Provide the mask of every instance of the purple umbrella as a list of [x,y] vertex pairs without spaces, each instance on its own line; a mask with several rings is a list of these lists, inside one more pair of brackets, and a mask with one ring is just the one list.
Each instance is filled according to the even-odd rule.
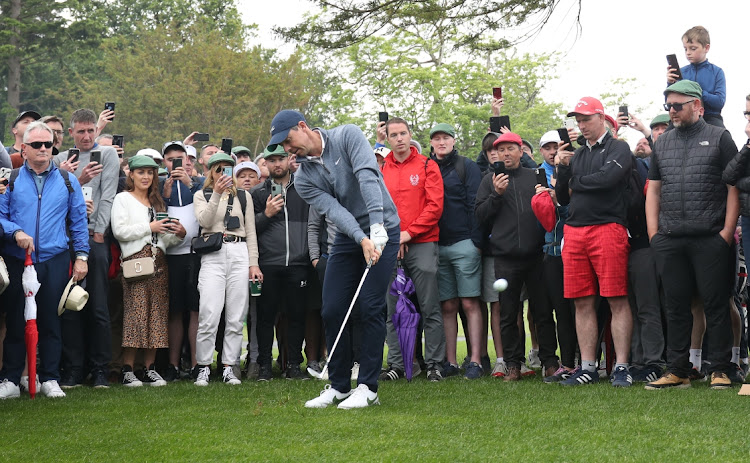
[[406,276],[403,269],[399,266],[397,270],[397,274],[389,290],[390,294],[398,297],[396,305],[396,310],[392,317],[392,320],[397,332],[404,366],[405,374],[408,381],[412,379],[416,337],[420,316],[410,298],[415,291],[414,285],[411,279]]

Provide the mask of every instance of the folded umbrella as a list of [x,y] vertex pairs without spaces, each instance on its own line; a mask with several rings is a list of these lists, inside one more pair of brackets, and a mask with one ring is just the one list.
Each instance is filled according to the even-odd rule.
[[406,276],[403,269],[399,264],[396,276],[389,290],[391,295],[397,296],[396,309],[392,317],[393,324],[397,332],[404,366],[405,375],[408,381],[411,381],[413,373],[413,363],[415,351],[416,335],[418,328],[420,316],[410,298],[415,291],[415,287],[411,279]]
[[39,290],[40,286],[30,253],[26,255],[25,266],[22,278],[22,284],[25,296],[25,306],[24,313],[26,322],[24,335],[26,347],[29,378],[29,389],[30,397],[34,400],[36,393],[36,357],[38,340],[37,317],[37,308],[35,297]]

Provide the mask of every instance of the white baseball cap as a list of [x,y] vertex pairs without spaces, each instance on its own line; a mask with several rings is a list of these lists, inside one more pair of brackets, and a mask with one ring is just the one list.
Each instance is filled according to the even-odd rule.
[[539,146],[542,147],[548,143],[552,142],[559,143],[561,142],[560,136],[556,130],[552,130],[547,132],[542,136],[540,141]]
[[149,157],[155,160],[159,160],[159,161],[163,160],[163,158],[161,154],[156,150],[151,148],[140,149],[136,154],[136,156],[141,155]]
[[191,145],[190,145],[185,146],[185,147],[187,155],[192,158],[195,159],[197,158],[197,152],[195,147]]
[[259,179],[261,178],[261,173],[259,167],[253,162],[249,161],[245,161],[238,164],[234,167],[234,175],[236,176],[243,170],[247,169],[251,169],[255,171]]

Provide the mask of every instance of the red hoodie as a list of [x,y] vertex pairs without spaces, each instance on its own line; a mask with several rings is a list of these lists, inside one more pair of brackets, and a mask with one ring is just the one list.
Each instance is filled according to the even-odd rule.
[[386,156],[382,171],[386,186],[396,206],[401,223],[401,231],[408,232],[413,243],[436,242],[439,238],[438,222],[443,212],[443,180],[438,165],[433,161],[419,154],[415,146],[411,146],[411,155],[403,162],[397,162],[392,151]]

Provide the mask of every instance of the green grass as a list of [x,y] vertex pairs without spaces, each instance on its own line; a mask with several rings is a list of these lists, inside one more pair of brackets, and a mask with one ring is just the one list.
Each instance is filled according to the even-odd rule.
[[687,390],[646,391],[640,386],[615,390],[608,383],[575,388],[543,384],[539,378],[510,384],[488,377],[473,382],[454,377],[437,384],[427,382],[423,376],[410,383],[402,381],[380,385],[381,406],[362,410],[344,411],[335,409],[309,410],[303,407],[304,401],[317,395],[324,385],[319,381],[288,381],[279,378],[264,384],[247,381],[235,388],[214,381],[205,389],[184,381],[163,387],[128,389],[118,385],[105,391],[82,387],[69,391],[67,399],[23,398],[0,402],[0,461],[329,461],[486,461],[491,459],[541,461],[602,461],[615,458],[622,461],[693,461],[702,460],[749,461],[750,441],[747,428],[750,398],[738,396],[736,391],[712,391],[702,382]]

